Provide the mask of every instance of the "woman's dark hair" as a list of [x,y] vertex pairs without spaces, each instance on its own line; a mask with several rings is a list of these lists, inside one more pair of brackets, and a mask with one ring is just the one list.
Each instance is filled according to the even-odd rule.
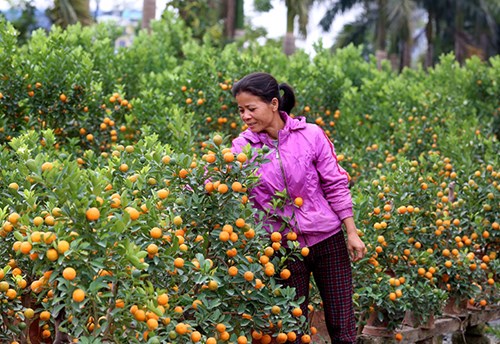
[[[279,110],[283,111],[290,114],[292,109],[295,105],[295,95],[292,87],[285,83],[278,84],[277,80],[271,74],[260,72],[255,72],[247,75],[233,85],[232,89],[232,93],[234,97],[243,92],[247,92],[262,99],[265,103],[270,103],[273,98],[277,98],[279,103]],[[279,94],[282,89],[283,95]]]

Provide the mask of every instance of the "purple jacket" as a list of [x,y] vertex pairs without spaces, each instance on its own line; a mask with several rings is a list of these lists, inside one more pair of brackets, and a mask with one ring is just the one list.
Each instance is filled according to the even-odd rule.
[[[307,123],[304,117],[293,118],[284,113],[280,112],[286,126],[278,132],[279,138],[277,144],[265,133],[254,133],[249,130],[242,132],[232,143],[232,152],[239,153],[248,143],[253,148],[261,148],[265,145],[271,148],[265,157],[267,161],[260,165],[258,171],[259,183],[250,190],[251,201],[259,209],[277,215],[267,217],[265,222],[273,227],[267,231],[279,231],[284,217],[298,235],[301,246],[311,246],[335,234],[341,230],[341,220],[353,216],[351,195],[348,186],[349,178],[347,172],[339,166],[333,145],[321,128],[314,124]],[[271,202],[276,192],[285,191],[289,197],[287,203],[280,209],[274,210]],[[302,197],[303,205],[298,207],[293,204],[296,197]],[[281,234],[286,234],[290,229],[285,229]]]

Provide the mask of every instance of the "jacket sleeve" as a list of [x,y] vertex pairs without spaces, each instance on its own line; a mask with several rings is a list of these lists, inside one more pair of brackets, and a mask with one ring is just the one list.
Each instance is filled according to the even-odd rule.
[[339,217],[341,221],[346,218],[353,216],[353,209],[352,200],[349,188],[349,177],[347,172],[339,165],[333,144],[322,129],[318,127],[316,138],[316,168],[318,172],[322,189],[326,198],[332,209]]

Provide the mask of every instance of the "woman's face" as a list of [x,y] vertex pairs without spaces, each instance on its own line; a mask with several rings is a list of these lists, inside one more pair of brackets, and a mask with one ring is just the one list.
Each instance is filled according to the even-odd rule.
[[269,129],[276,127],[276,119],[279,118],[278,111],[278,101],[275,97],[270,103],[266,103],[260,98],[248,92],[241,92],[235,96],[238,105],[240,116],[243,121],[252,132],[260,132],[264,131],[269,132]]

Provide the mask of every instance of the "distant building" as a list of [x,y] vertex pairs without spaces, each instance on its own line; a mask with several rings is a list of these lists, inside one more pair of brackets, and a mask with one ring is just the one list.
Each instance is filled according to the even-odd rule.
[[134,9],[125,9],[121,10],[103,11],[98,11],[94,14],[97,22],[114,22],[118,25],[125,28],[124,34],[119,37],[115,42],[115,51],[123,47],[127,47],[131,45],[133,41],[135,34],[135,29],[139,24],[142,18],[142,11]]
[[142,18],[142,11],[134,9],[123,9],[125,10],[99,11],[93,13],[95,18],[97,22],[113,21],[117,23],[118,25],[126,27],[129,25],[135,25],[139,23]]

